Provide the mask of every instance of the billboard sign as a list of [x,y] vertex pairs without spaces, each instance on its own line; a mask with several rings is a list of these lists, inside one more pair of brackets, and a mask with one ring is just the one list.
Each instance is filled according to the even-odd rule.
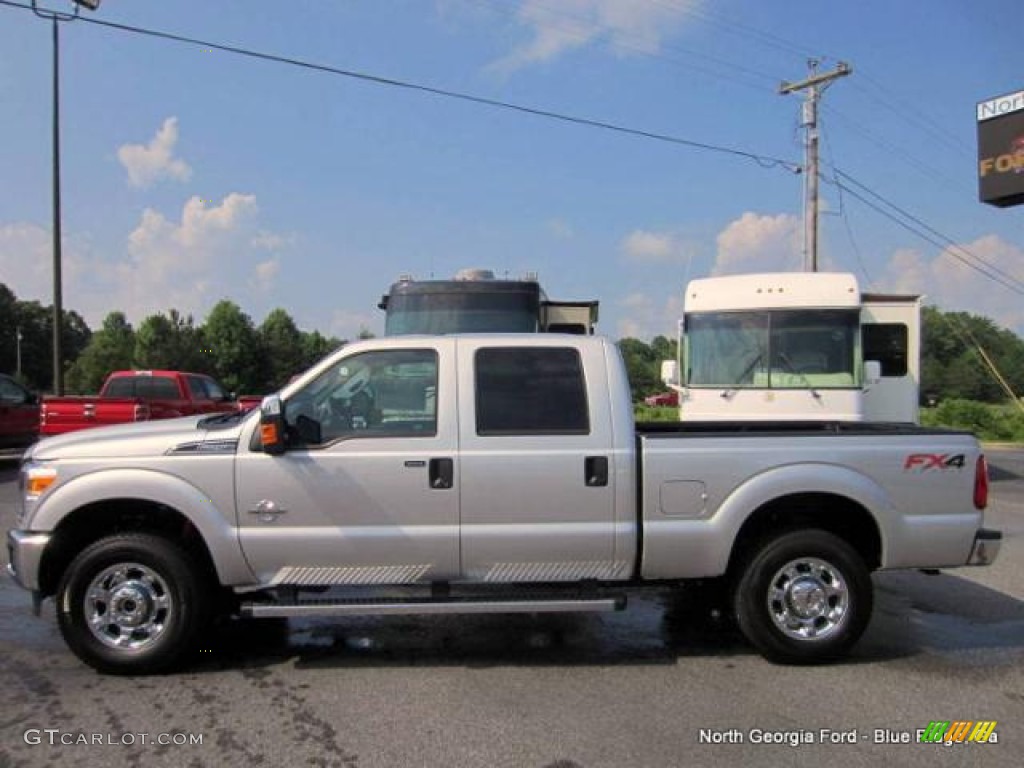
[[978,134],[978,163],[979,195],[982,202],[1001,207],[1007,207],[1024,203],[1024,90],[980,102],[977,106]]

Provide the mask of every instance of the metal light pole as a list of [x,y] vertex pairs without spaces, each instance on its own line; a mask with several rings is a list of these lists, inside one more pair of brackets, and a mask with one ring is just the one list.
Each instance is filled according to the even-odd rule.
[[52,229],[53,247],[53,388],[55,395],[63,395],[63,374],[61,340],[62,330],[62,286],[61,217],[59,87],[59,22],[75,20],[78,16],[82,6],[95,11],[102,0],[72,0],[75,13],[64,13],[40,9],[36,0],[32,0],[32,10],[38,17],[50,20],[52,24],[52,46],[53,68],[52,93],[53,104],[52,137],[53,221]]
[[20,326],[16,327],[16,378],[21,382],[22,364],[21,350],[22,332]]

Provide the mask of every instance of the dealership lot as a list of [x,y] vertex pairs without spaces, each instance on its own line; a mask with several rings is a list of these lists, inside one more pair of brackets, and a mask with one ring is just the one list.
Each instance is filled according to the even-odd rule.
[[[0,765],[41,765],[55,760],[92,765],[534,766],[544,768],[812,763],[826,760],[851,765],[1017,765],[1024,742],[1024,451],[992,450],[993,497],[986,524],[1004,530],[1003,548],[996,566],[929,575],[914,572],[877,575],[876,617],[847,663],[817,668],[774,667],[750,650],[729,626],[682,612],[674,595],[638,598],[621,614],[567,616],[400,617],[257,624],[212,632],[200,663],[183,674],[154,678],[101,677],[79,663],[63,645],[48,601],[39,620],[31,615],[29,596],[5,578],[0,582],[0,680],[6,701],[0,721]],[[996,743],[939,745],[917,743],[917,731],[936,721],[995,721]],[[16,495],[15,465],[0,464],[0,529],[12,527]]]

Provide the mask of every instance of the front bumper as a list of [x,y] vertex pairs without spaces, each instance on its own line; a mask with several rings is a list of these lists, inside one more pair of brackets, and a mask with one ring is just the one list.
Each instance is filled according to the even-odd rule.
[[982,528],[976,534],[970,555],[966,564],[972,566],[982,566],[992,564],[996,559],[1000,550],[1002,538],[1001,531]]
[[45,533],[16,530],[9,530],[7,536],[7,546],[9,558],[8,572],[21,587],[37,593],[40,589],[40,566],[43,554],[52,537],[52,533]]

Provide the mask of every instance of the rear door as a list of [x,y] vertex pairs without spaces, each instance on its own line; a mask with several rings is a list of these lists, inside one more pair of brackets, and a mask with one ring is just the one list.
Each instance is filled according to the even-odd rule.
[[461,543],[463,578],[474,581],[503,582],[545,582],[626,578],[630,563],[615,559],[615,474],[606,368],[602,345],[595,343],[568,343],[556,336],[525,345],[513,339],[469,338],[459,339],[459,382],[460,402],[460,455]]

